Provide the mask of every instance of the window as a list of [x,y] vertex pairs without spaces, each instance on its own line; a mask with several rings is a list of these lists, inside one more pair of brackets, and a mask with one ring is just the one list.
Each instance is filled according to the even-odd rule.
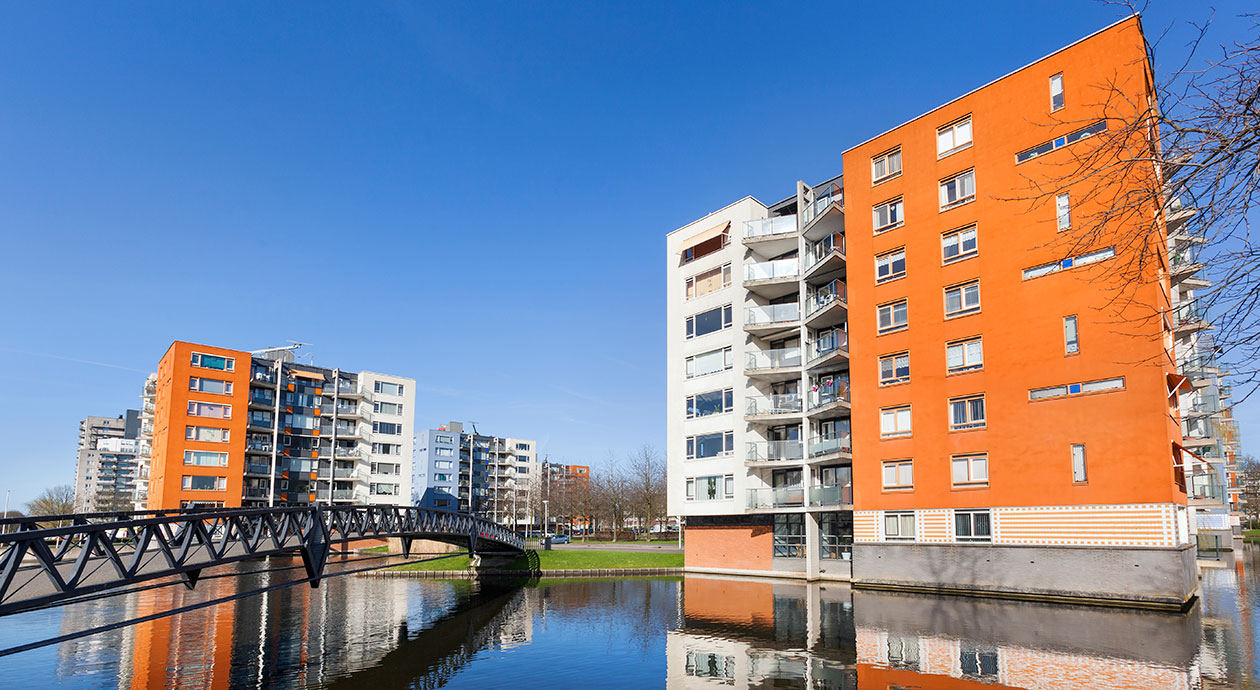
[[727,347],[699,354],[686,358],[686,378],[693,378],[731,369],[733,365],[732,348]]
[[908,326],[908,301],[903,299],[877,307],[878,323],[878,331],[882,333],[896,331]]
[[228,442],[230,439],[230,430],[222,428],[193,426],[186,426],[186,439],[191,440],[209,442]]
[[1021,163],[1047,153],[1098,133],[1106,131],[1107,126],[1105,121],[1100,121],[1086,127],[1032,148],[1016,153],[1017,163]]
[[893,150],[872,158],[872,176],[873,184],[896,175],[900,173],[902,169],[901,152],[899,148]]
[[403,425],[401,424],[388,422],[373,422],[373,432],[388,435],[401,435],[403,432]]
[[188,415],[192,416],[216,418],[231,419],[231,405],[215,403],[194,402],[190,401],[188,404]]
[[982,339],[978,337],[972,339],[946,344],[947,366],[947,373],[958,373],[976,370],[983,368],[983,354]]
[[1049,81],[1052,112],[1063,108],[1065,104],[1063,77],[1062,72],[1050,77]]
[[967,146],[972,144],[971,118],[969,116],[938,129],[937,137],[938,157],[946,155]]
[[730,241],[729,225],[719,236],[713,237],[698,244],[685,248],[682,253],[683,259],[683,264],[688,263],[713,253],[727,246]]
[[194,451],[184,451],[184,465],[214,466],[227,466],[228,462],[228,454],[224,452]]
[[969,170],[939,182],[940,202],[941,211],[975,200],[975,193],[974,170]]
[[880,385],[887,385],[906,382],[910,380],[910,369],[908,352],[882,356],[879,360],[880,378]]
[[774,516],[772,540],[773,548],[773,557],[780,558],[800,558],[805,557],[805,547],[804,514],[796,513],[794,514],[778,514]]
[[911,434],[911,407],[907,405],[899,407],[880,409],[881,436],[886,438],[891,437],[907,436]]
[[1064,318],[1065,356],[1079,353],[1079,344],[1077,320],[1077,315],[1069,315]]
[[[310,415],[290,414],[286,413],[283,417],[284,422],[283,426],[292,429],[301,429],[312,430],[319,428],[319,418],[315,416]],[[345,427],[338,427],[338,431],[342,433],[351,433],[353,430],[353,425]]]
[[444,482],[451,481],[452,474],[447,473],[435,473],[434,477],[435,481]]
[[728,388],[723,390],[717,390],[686,397],[688,419],[733,411],[733,389]]
[[903,199],[899,197],[874,207],[873,212],[873,223],[876,234],[900,226],[903,222]]
[[442,457],[453,457],[453,449],[449,448],[442,448],[438,447],[440,448],[435,448],[435,456]]
[[689,339],[713,333],[730,327],[732,323],[732,305],[728,304],[724,306],[715,308],[686,318],[686,338]]
[[1056,195],[1056,216],[1057,230],[1062,231],[1070,229],[1071,225],[1070,216],[1070,196],[1067,192]]
[[231,372],[234,371],[234,358],[211,355],[199,353],[192,353],[191,358],[191,365],[195,367]]
[[963,229],[947,233],[942,236],[942,249],[943,263],[949,263],[976,255],[978,251],[977,229],[974,225]]
[[1029,390],[1030,400],[1035,400],[1111,390],[1122,389],[1125,385],[1125,379],[1122,377],[1111,379],[1097,380],[1088,382],[1067,384]]
[[915,536],[915,514],[911,512],[884,512],[884,527],[885,539],[892,540],[913,540]]
[[399,495],[399,485],[391,483],[386,484],[380,483],[372,483],[370,486],[370,492],[375,495]]
[[955,511],[955,536],[957,541],[967,541],[986,542],[991,541],[990,518],[989,511]]
[[403,415],[403,405],[398,403],[386,402],[373,402],[373,409],[374,413],[393,415]]
[[902,277],[906,274],[906,264],[905,251],[904,247],[876,257],[876,284]]
[[194,476],[184,475],[182,478],[182,487],[185,490],[200,491],[222,491],[226,490],[226,477]]
[[529,451],[531,446],[527,443],[516,443],[515,448],[519,451]]
[[[377,443],[372,443],[372,453],[376,454],[391,455],[401,455],[401,450],[402,446],[399,444]],[[435,448],[436,454],[450,456],[452,453],[452,449]],[[444,454],[442,451],[446,451]]]
[[726,431],[687,437],[686,441],[687,451],[686,459],[702,459],[733,454],[734,446],[733,431]]
[[984,394],[951,399],[949,403],[950,415],[950,430],[960,430],[980,428],[986,426]]
[[219,394],[232,394],[232,383],[227,381],[194,377],[190,377],[189,390],[206,393]]
[[404,388],[402,384],[378,381],[375,384],[374,389],[376,393],[394,396],[402,396],[404,393]]
[[718,475],[693,478],[687,478],[686,483],[686,500],[704,501],[730,499],[734,498],[734,475]]
[[913,489],[913,464],[911,460],[897,460],[895,461],[884,461],[883,466],[883,489]]
[[1071,450],[1073,481],[1079,483],[1087,482],[1085,444],[1072,444]]
[[690,300],[716,291],[731,285],[731,264],[727,263],[722,266],[685,279],[685,299]]
[[453,443],[454,441],[453,436],[439,434],[435,435],[435,439],[434,439],[436,443]]
[[947,288],[944,292],[945,302],[945,317],[950,317],[964,315],[980,311],[980,294],[978,281],[972,281],[968,283]]
[[951,457],[951,476],[952,482],[955,486],[966,485],[987,485],[988,481],[987,462],[987,454],[980,453],[978,454],[956,455]]
[[520,455],[516,456],[516,461],[520,463],[528,463],[530,460],[529,456]]
[[445,460],[440,461],[434,461],[433,465],[435,469],[453,469],[453,461]]

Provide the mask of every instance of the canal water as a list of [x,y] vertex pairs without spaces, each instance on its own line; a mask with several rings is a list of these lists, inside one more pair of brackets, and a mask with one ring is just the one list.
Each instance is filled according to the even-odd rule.
[[[1260,549],[1250,546],[1224,567],[1205,570],[1201,601],[1185,614],[855,591],[845,585],[709,577],[471,582],[399,579],[353,575],[329,579],[316,591],[302,584],[0,657],[0,686],[8,688],[475,688],[684,688],[951,689],[996,686],[1024,688],[1259,688]],[[176,583],[0,619],[0,647],[6,649],[282,583],[302,574],[293,560],[240,563],[228,577],[205,576],[194,591]],[[330,570],[363,567],[356,562],[330,564]]]

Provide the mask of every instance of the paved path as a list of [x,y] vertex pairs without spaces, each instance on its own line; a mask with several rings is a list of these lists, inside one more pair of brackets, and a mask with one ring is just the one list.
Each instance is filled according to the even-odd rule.
[[[556,550],[597,550],[635,552],[673,553],[676,554],[683,553],[683,549],[679,548],[676,541],[666,542],[621,543],[606,543],[590,542],[584,543],[579,541],[568,544],[554,544],[552,548]],[[529,548],[541,548],[541,546],[532,546]]]

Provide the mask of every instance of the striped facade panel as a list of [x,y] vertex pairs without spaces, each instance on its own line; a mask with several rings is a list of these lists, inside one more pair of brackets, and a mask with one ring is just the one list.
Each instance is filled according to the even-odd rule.
[[950,543],[954,541],[953,514],[952,509],[926,509],[918,511],[916,523],[916,541],[923,543]]
[[994,508],[994,543],[1020,545],[1113,546],[1137,546],[1160,547],[1177,545],[1177,528],[1174,504],[1148,504],[1142,505],[1086,506],[1018,507]]
[[875,543],[881,541],[880,523],[882,511],[854,511],[853,518],[853,532],[855,542]]

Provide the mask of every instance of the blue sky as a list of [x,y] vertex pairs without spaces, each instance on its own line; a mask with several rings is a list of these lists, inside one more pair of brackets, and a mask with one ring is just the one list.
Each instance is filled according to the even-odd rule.
[[[316,364],[403,374],[418,379],[417,424],[474,419],[483,431],[536,438],[553,460],[594,464],[664,438],[664,234],[747,194],[772,202],[794,192],[794,180],[818,181],[838,173],[842,150],[1109,24],[1120,10],[1099,2],[809,4],[525,3],[6,3],[0,6],[0,219],[5,261],[0,276],[0,432],[6,440],[0,485],[20,505],[49,485],[72,482],[78,420],[137,406],[142,380],[174,338],[248,349],[304,340]],[[1148,33],[1208,12],[1197,4],[1160,3],[1145,15]],[[1228,39],[1247,3],[1217,3],[1219,37]],[[1245,440],[1260,430],[1253,404],[1240,411]],[[1178,46],[1188,34],[1177,27],[1165,42]]]

